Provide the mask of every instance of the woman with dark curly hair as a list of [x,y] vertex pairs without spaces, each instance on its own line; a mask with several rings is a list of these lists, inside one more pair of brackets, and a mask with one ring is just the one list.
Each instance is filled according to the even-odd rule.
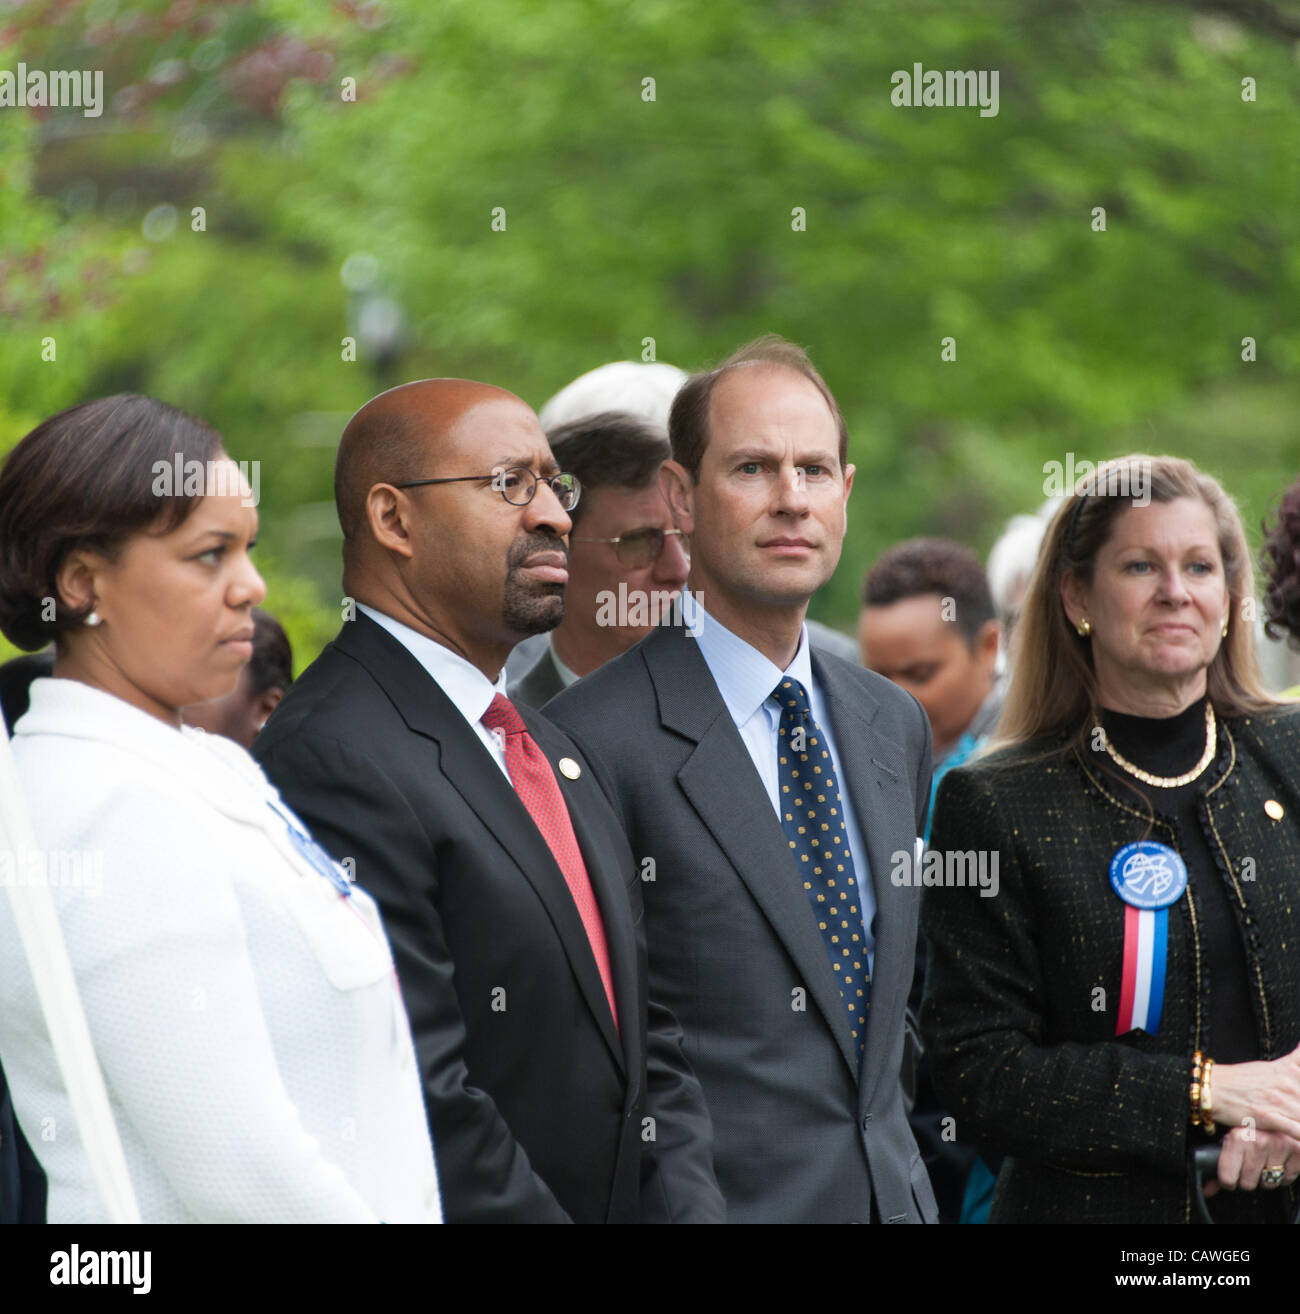
[[[1265,575],[1264,604],[1266,616],[1265,631],[1271,639],[1287,639],[1291,647],[1300,650],[1300,479],[1282,495],[1275,525],[1270,529],[1266,523],[1264,527],[1266,538],[1260,553]],[[1286,691],[1285,697],[1300,697],[1300,685]]]

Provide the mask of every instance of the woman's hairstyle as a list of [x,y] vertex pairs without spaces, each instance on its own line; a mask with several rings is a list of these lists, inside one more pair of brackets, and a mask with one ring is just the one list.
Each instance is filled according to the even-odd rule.
[[1133,455],[1100,464],[1094,475],[1081,479],[1049,524],[1012,639],[1010,685],[991,749],[1070,732],[1065,747],[1084,747],[1101,710],[1089,639],[1079,636],[1066,615],[1060,586],[1068,574],[1090,585],[1098,554],[1110,537],[1117,517],[1148,493],[1152,502],[1167,503],[1182,498],[1200,499],[1213,513],[1229,596],[1229,631],[1207,670],[1208,697],[1216,712],[1228,716],[1264,711],[1278,705],[1263,689],[1258,669],[1251,616],[1254,604],[1253,570],[1237,507],[1216,481],[1182,458]]
[[226,457],[220,436],[201,421],[171,406],[143,396],[119,395],[76,405],[42,422],[19,442],[0,469],[0,631],[21,649],[34,650],[83,623],[90,608],[72,608],[58,594],[56,577],[69,553],[86,548],[114,560],[128,538],[142,530],[164,535],[183,523],[201,499],[201,493],[184,494],[185,481],[172,478],[173,472]]
[[1285,490],[1279,505],[1276,524],[1271,528],[1264,526],[1266,537],[1261,553],[1261,561],[1265,574],[1264,606],[1267,618],[1264,629],[1271,639],[1286,638],[1292,648],[1300,649],[1300,480]]

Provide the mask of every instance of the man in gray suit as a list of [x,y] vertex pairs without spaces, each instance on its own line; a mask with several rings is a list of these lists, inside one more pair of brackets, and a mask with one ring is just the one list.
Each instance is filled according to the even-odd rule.
[[[674,524],[659,489],[658,466],[670,455],[666,426],[673,396],[689,376],[665,362],[643,363],[613,362],[580,376],[543,405],[540,415],[557,462],[580,479],[584,493],[573,515],[564,621],[552,633],[523,640],[506,662],[511,700],[539,708],[568,686],[639,641],[659,619],[660,602],[679,593],[687,575],[687,545]],[[860,654],[853,638],[814,621],[806,622],[812,646],[857,663]],[[609,598],[627,603],[609,607]]]
[[714,1121],[716,1170],[732,1222],[934,1221],[934,1197],[907,1121],[900,1079],[920,889],[894,880],[911,858],[927,816],[931,753],[928,721],[916,700],[879,676],[809,647],[804,620],[809,598],[831,577],[840,555],[854,468],[846,464],[847,430],[835,401],[803,351],[768,337],[743,348],[716,370],[693,377],[676,396],[669,424],[673,455],[660,476],[676,521],[691,537],[691,571],[678,618],[551,701],[546,713],[576,740],[618,806],[643,878],[652,992],[676,1013]]

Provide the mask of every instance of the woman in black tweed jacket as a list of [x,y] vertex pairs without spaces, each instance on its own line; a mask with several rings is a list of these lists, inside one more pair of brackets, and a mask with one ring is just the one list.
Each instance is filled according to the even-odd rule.
[[[922,1022],[937,1086],[955,1117],[957,1136],[1005,1156],[990,1222],[1178,1222],[1194,1218],[1188,1149],[1220,1141],[1219,1193],[1209,1206],[1221,1221],[1289,1221],[1296,1212],[1300,1157],[1300,710],[1268,699],[1258,683],[1250,622],[1254,583],[1239,517],[1218,483],[1174,458],[1131,457],[1103,467],[1066,502],[1050,527],[1019,623],[1009,695],[995,750],[946,776],[937,794],[932,849],[997,861],[996,882],[928,887],[923,912],[930,957]],[[1117,893],[1135,840],[1162,845],[1144,856],[1163,874],[1185,868],[1185,887],[1167,910],[1162,1004],[1143,1008],[1143,980],[1159,976],[1159,955],[1141,956],[1136,919]]]

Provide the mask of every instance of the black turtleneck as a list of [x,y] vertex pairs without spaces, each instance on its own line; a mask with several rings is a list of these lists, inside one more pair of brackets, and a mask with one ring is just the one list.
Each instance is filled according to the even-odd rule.
[[[1214,860],[1201,815],[1203,792],[1219,773],[1214,762],[1193,783],[1173,788],[1149,786],[1105,758],[1112,779],[1118,779],[1143,811],[1151,810],[1175,827],[1177,848],[1188,868],[1189,886],[1197,909],[1201,950],[1204,1030],[1201,1049],[1217,1062],[1235,1063],[1260,1057],[1256,1026],[1251,1004],[1247,962],[1234,906],[1235,894]],[[1140,717],[1103,709],[1102,722],[1108,738],[1118,753],[1142,770],[1161,777],[1176,777],[1194,769],[1206,746],[1205,697],[1174,716],[1163,718]],[[1219,743],[1223,744],[1222,722],[1219,722]]]

